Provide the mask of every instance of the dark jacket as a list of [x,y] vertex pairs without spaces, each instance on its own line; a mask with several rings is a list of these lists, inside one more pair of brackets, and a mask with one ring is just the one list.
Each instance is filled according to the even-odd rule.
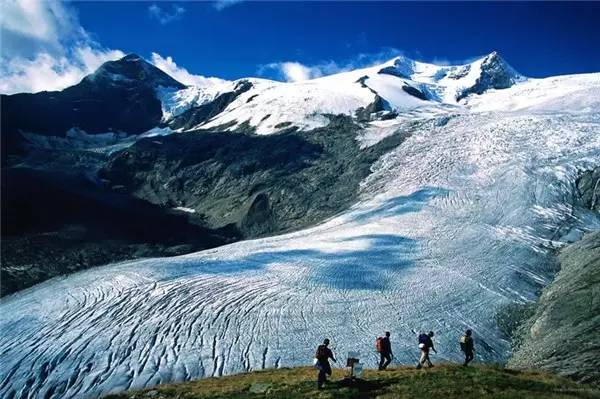
[[419,337],[419,344],[423,344],[426,346],[422,349],[428,351],[429,349],[434,347],[433,342],[431,338],[428,334],[420,334]]
[[326,346],[322,344],[318,346],[315,356],[321,364],[322,363],[328,363],[328,359],[330,358],[334,361],[334,357],[332,351]]
[[461,350],[464,352],[473,352],[474,348],[474,342],[472,337],[464,335],[461,339],[460,344],[461,342]]
[[390,354],[392,353],[391,344],[389,337],[383,337],[381,341],[382,347],[382,352],[380,352],[386,354]]

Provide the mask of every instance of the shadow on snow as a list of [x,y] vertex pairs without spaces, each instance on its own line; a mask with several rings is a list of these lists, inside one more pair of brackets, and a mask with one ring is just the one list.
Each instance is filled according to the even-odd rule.
[[[210,260],[204,261],[186,257],[174,261],[173,267],[167,269],[165,279],[171,279],[204,273],[211,274],[224,274],[228,275],[251,272],[265,269],[274,264],[288,265],[293,272],[294,267],[309,268],[309,281],[316,286],[328,286],[336,289],[355,290],[382,290],[387,288],[387,274],[401,272],[414,265],[415,256],[418,248],[417,241],[410,238],[394,234],[366,234],[340,239],[340,245],[355,241],[360,248],[356,249],[342,249],[338,252],[325,251],[317,249],[299,249],[256,252],[233,260]],[[437,188],[424,188],[409,195],[391,198],[376,208],[365,212],[359,212],[355,215],[351,214],[351,221],[363,222],[422,210],[430,199],[447,194],[448,190]]]

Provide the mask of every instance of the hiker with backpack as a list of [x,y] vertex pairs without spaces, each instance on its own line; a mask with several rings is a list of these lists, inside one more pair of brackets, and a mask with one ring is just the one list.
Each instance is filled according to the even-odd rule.
[[431,331],[428,334],[422,333],[418,336],[419,342],[419,348],[421,352],[420,358],[416,368],[418,369],[422,368],[425,363],[429,367],[434,367],[430,360],[429,355],[430,350],[433,350],[433,352],[437,353],[433,343],[432,338],[435,332]]
[[469,362],[471,362],[474,358],[474,342],[472,336],[472,331],[469,329],[467,329],[464,335],[460,339],[460,344],[461,350],[465,356],[465,360],[463,366],[467,366]]
[[378,337],[376,340],[376,350],[380,355],[379,370],[385,370],[392,360],[393,356],[390,339],[390,332],[385,332],[385,337]]
[[318,389],[322,389],[324,384],[327,379],[327,375],[331,376],[332,372],[331,367],[329,363],[330,358],[333,362],[337,362],[332,352],[328,347],[330,341],[329,339],[325,339],[322,344],[318,346],[315,355],[316,362],[315,367],[319,370],[318,375],[317,385]]

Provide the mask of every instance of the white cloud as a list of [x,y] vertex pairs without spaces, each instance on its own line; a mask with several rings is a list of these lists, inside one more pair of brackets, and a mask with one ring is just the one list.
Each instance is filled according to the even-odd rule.
[[191,74],[184,68],[177,65],[174,61],[171,56],[163,57],[160,54],[153,52],[151,56],[151,60],[154,65],[180,82],[187,85],[208,86],[224,82],[224,80],[217,78]]
[[276,79],[284,80],[289,82],[293,82],[312,79],[328,75],[371,66],[383,63],[402,53],[398,50],[392,48],[385,49],[377,53],[365,53],[357,55],[355,58],[339,63],[332,61],[321,62],[311,65],[306,65],[296,61],[275,62],[259,66],[257,73],[262,76],[271,76]]
[[257,73],[262,76],[272,76],[276,79],[284,80],[290,82],[295,82],[312,79],[338,72],[342,69],[339,66],[333,62],[323,63],[310,66],[294,61],[289,61],[285,62],[275,62],[260,66]]
[[150,17],[155,19],[162,25],[181,19],[186,10],[182,7],[177,5],[172,5],[172,11],[170,12],[166,10],[155,4],[153,4],[147,8],[150,16]]
[[275,66],[281,68],[281,71],[285,77],[286,81],[290,81],[293,82],[306,80],[322,76],[321,70],[317,67],[309,67],[297,62],[283,62]]
[[[37,92],[47,90],[60,90],[77,83],[86,75],[92,73],[104,62],[121,58],[125,55],[122,51],[102,48],[99,44],[93,41],[79,22],[75,12],[68,3],[40,0],[1,0],[3,7],[3,14],[0,23],[3,42],[0,57],[0,93],[11,94],[22,92]],[[207,86],[222,82],[221,79],[194,75],[176,64],[171,57],[163,57],[157,53],[152,53],[152,62],[158,67],[184,84]],[[163,24],[180,17],[185,10],[181,7],[175,5],[172,13],[165,13],[160,7],[153,5],[148,10]]]
[[98,50],[87,46],[75,49],[70,57],[61,56],[57,57],[46,53],[39,53],[34,59],[14,58],[3,65],[0,78],[0,93],[9,94],[24,92],[37,92],[47,90],[60,90],[77,83],[86,75],[96,70],[102,63],[124,57],[124,53],[118,50]]
[[18,56],[27,56],[36,51],[42,51],[55,55],[63,55],[66,42],[85,42],[89,41],[88,35],[78,22],[77,15],[65,5],[57,1],[51,0],[47,1],[37,0],[2,0],[2,12],[3,16],[0,20],[0,34],[2,38],[2,58]]
[[86,74],[94,71],[105,62],[119,59],[125,56],[125,53],[119,50],[100,50],[89,47],[80,47],[75,50],[76,59]]
[[45,90],[59,90],[76,83],[104,62],[122,57],[124,53],[118,50],[104,49],[92,40],[80,24],[76,14],[67,4],[51,0],[2,0],[2,18],[0,18],[0,35],[2,35],[2,46],[0,56],[0,92],[7,94],[22,92],[35,92]]
[[216,0],[213,4],[214,8],[220,11],[226,8],[234,5],[243,1],[244,0]]

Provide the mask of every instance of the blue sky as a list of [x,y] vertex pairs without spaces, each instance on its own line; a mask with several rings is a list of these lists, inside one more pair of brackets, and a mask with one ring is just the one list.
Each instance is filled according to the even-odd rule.
[[[461,61],[497,50],[519,72],[532,77],[600,71],[600,23],[600,3],[568,3],[546,2],[525,3],[391,2],[269,2],[224,0],[217,2],[40,2],[39,9],[53,5],[54,9],[41,16],[56,20],[48,23],[56,36],[47,42],[57,48],[48,50],[34,40],[30,43],[19,36],[18,27],[4,27],[3,70],[5,77],[18,70],[18,64],[8,66],[7,59],[37,60],[45,52],[55,59],[50,71],[77,66],[83,74],[103,60],[134,52],[177,74],[212,76],[227,79],[256,76],[285,80],[318,76],[387,59],[400,52],[414,59],[439,62]],[[20,6],[31,25],[42,11]],[[294,64],[297,74],[292,76],[285,67]],[[82,55],[81,48],[91,53]]]
[[310,65],[330,61],[341,63],[350,61],[360,53],[378,53],[387,48],[401,49],[409,56],[426,60],[460,60],[497,50],[517,69],[530,77],[581,72],[600,71],[600,4],[596,3],[508,3],[474,3],[324,2],[241,2],[219,10],[207,3],[155,3],[166,13],[172,13],[174,4],[186,10],[172,21],[162,24],[148,13],[147,3],[76,3],[82,25],[97,35],[100,42],[107,46],[149,55],[152,51],[171,56],[190,71],[231,79],[256,74],[258,65],[281,61],[295,61]]

